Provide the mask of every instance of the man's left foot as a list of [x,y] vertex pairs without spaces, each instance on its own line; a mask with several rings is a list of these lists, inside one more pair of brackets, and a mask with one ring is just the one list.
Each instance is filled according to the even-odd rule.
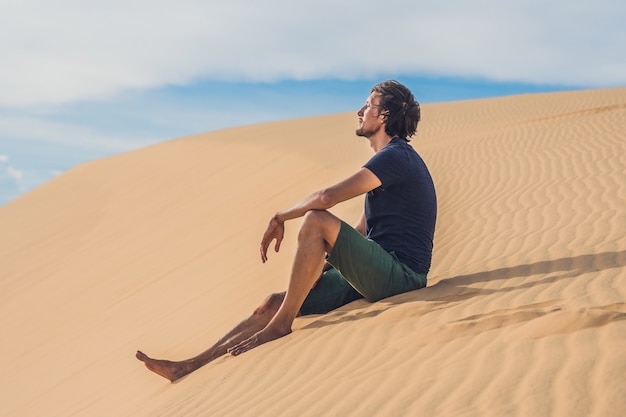
[[148,369],[157,374],[173,382],[181,378],[189,373],[193,370],[179,362],[174,362],[166,360],[161,360],[150,358],[141,351],[137,351],[136,358],[143,362]]

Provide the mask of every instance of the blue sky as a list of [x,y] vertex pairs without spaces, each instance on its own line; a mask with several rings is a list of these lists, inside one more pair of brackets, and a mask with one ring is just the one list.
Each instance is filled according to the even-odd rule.
[[408,85],[422,104],[525,93],[626,86],[626,4],[617,0],[517,0],[492,0],[429,2],[418,0],[321,0],[306,3],[289,0],[202,0],[109,0],[105,2],[77,2],[70,0],[0,0],[0,205],[5,204],[77,164],[186,135],[246,124],[357,110],[375,83],[392,77]]

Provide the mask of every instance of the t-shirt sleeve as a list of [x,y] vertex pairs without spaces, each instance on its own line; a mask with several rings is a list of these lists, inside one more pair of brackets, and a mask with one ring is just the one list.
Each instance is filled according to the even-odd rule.
[[383,189],[390,186],[401,178],[406,171],[406,158],[402,157],[402,153],[395,149],[387,147],[373,156],[364,166],[375,174],[381,182]]

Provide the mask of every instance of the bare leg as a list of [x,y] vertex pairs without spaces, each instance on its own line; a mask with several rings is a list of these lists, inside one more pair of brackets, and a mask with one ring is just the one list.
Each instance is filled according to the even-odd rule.
[[235,327],[208,349],[202,353],[192,358],[181,361],[174,361],[154,359],[150,358],[141,351],[137,351],[136,356],[140,361],[144,362],[146,367],[150,370],[173,382],[205,365],[210,362],[225,354],[229,348],[233,347],[265,327],[276,313],[285,297],[285,292],[270,295],[253,313],[251,316],[244,320]]
[[298,245],[293,264],[289,283],[285,298],[276,314],[264,328],[235,346],[228,349],[229,353],[236,356],[253,348],[291,333],[291,326],[301,307],[307,295],[320,275],[324,264],[324,255],[332,250],[341,227],[341,222],[337,217],[326,211],[310,211],[305,216],[298,238]]

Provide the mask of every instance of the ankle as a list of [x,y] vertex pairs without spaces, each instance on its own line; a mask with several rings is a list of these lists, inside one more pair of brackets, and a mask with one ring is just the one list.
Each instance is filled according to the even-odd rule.
[[292,322],[286,323],[282,323],[278,321],[276,322],[272,321],[266,326],[264,330],[271,333],[284,335],[289,334],[292,332],[292,327],[291,329]]

